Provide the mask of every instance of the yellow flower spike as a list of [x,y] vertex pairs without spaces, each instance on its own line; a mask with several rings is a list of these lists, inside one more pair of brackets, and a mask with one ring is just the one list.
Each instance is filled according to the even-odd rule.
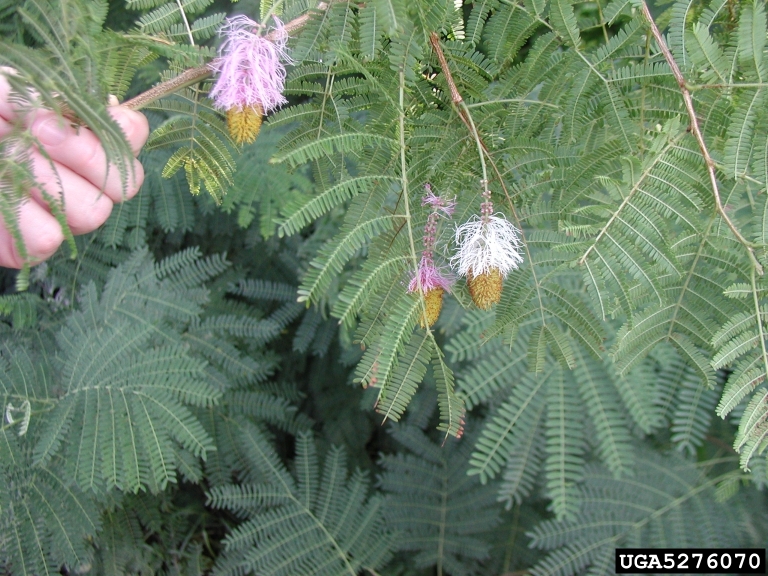
[[437,287],[427,291],[423,296],[425,305],[425,311],[423,311],[419,319],[419,324],[421,328],[431,327],[438,320],[443,304],[444,288]]
[[259,104],[249,106],[232,108],[227,111],[227,123],[230,135],[238,145],[254,142],[259,133],[262,122],[263,110]]
[[485,310],[490,309],[492,305],[498,303],[500,299],[503,286],[503,279],[501,271],[497,268],[493,268],[488,271],[475,276],[469,271],[467,278],[468,287],[473,301],[480,309]]

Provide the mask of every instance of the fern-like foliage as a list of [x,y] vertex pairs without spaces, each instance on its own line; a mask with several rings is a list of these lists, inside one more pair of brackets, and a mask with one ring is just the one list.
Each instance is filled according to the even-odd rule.
[[[281,130],[278,128],[264,131],[254,145],[246,147],[237,162],[240,167],[236,173],[233,186],[227,190],[222,206],[225,212],[236,211],[238,225],[246,229],[257,216],[262,237],[268,238],[274,234],[281,214],[292,204],[304,201],[308,198],[312,183],[301,171],[289,172],[284,166],[271,164],[268,161],[275,151],[275,146],[281,135]],[[284,229],[281,223],[279,230]]]
[[[151,519],[152,507],[161,506],[162,495],[121,502],[119,494],[141,490],[166,491],[181,480],[197,483],[206,475],[211,485],[226,483],[247,464],[246,451],[231,440],[239,434],[239,419],[246,417],[294,434],[309,427],[309,420],[291,404],[299,394],[267,382],[277,369],[277,358],[264,349],[303,309],[293,302],[279,306],[271,314],[260,314],[237,303],[219,299],[213,304],[207,285],[226,271],[230,264],[218,256],[204,258],[193,248],[156,262],[145,250],[134,252],[100,281],[85,284],[76,306],[52,299],[57,311],[29,293],[3,299],[3,311],[13,325],[4,325],[0,397],[3,405],[2,498],[0,505],[2,568],[12,574],[57,573],[62,565],[72,570],[93,566],[105,574],[123,574],[142,569],[171,574],[168,554],[183,554],[174,563],[198,575],[212,562],[200,542],[166,540],[171,532],[200,529],[198,523],[184,524],[189,516],[180,510],[174,525]],[[32,278],[54,283],[61,268],[56,264]],[[112,495],[104,510],[93,492]],[[274,282],[272,292],[260,296],[285,301]],[[85,250],[81,259],[98,258],[98,252]]]
[[713,548],[726,547],[739,538],[740,526],[738,512],[720,503],[716,517],[711,511],[715,480],[702,478],[694,466],[678,457],[661,455],[640,451],[632,476],[617,481],[605,468],[589,465],[583,484],[579,489],[585,503],[578,522],[547,520],[538,525],[530,534],[532,546],[549,551],[547,555],[531,569],[532,574],[565,575],[584,573],[608,574],[614,570],[615,548],[620,547],[643,548],[707,546]]
[[200,520],[205,514],[205,508],[191,498],[184,498],[179,494],[174,496],[166,494],[154,495],[141,494],[130,496],[109,504],[102,512],[102,526],[95,543],[90,571],[107,576],[120,576],[128,574],[146,573],[167,575],[200,576],[211,568],[211,560],[205,556],[203,544],[194,538],[197,527],[206,522]]
[[[739,308],[725,294],[733,281],[748,281],[755,261],[729,227],[746,234],[761,222],[764,204],[750,200],[765,182],[762,88],[765,16],[761,3],[745,3],[736,28],[720,25],[724,13],[713,8],[691,17],[682,1],[669,12],[680,27],[669,34],[673,53],[690,82],[702,84],[693,94],[703,141],[722,161],[715,190],[697,141],[689,134],[680,91],[662,53],[639,47],[648,24],[616,2],[597,15],[605,31],[603,42],[583,41],[586,31],[569,2],[557,2],[544,11],[522,4],[483,3],[473,8],[466,23],[457,24],[456,14],[440,2],[429,2],[407,18],[394,5],[330,10],[302,30],[295,49],[304,60],[289,73],[288,92],[306,99],[274,115],[272,123],[296,122],[272,161],[311,165],[321,190],[313,199],[286,206],[280,232],[290,234],[346,204],[343,224],[310,265],[299,291],[302,299],[326,307],[347,326],[356,326],[356,336],[366,350],[356,372],[361,383],[381,388],[378,407],[387,417],[399,417],[424,376],[429,338],[413,333],[420,306],[403,291],[418,261],[422,226],[428,209],[418,205],[423,183],[458,200],[455,219],[461,223],[478,210],[480,181],[488,178],[496,207],[523,229],[525,264],[508,279],[492,326],[483,337],[502,336],[523,346],[529,372],[550,373],[552,361],[580,376],[579,389],[596,419],[599,452],[619,475],[631,465],[626,428],[620,426],[622,412],[632,403],[645,431],[659,425],[659,414],[651,415],[654,391],[634,399],[626,383],[654,351],[671,345],[706,388],[716,386],[716,370],[728,363],[716,360],[713,339]],[[693,448],[707,420],[692,427],[683,421],[712,402],[695,392],[681,399],[688,413],[675,415],[674,441]],[[764,407],[750,408],[748,461],[763,434]],[[613,381],[609,401],[588,375],[587,357],[604,366],[604,381]],[[441,46],[448,67],[431,56],[430,33],[442,31]],[[503,427],[487,432],[489,445],[504,445]],[[728,224],[716,208],[715,195],[730,207]],[[457,90],[468,108],[459,114],[453,104]],[[562,423],[580,429],[575,412]],[[443,257],[454,249],[444,237]],[[466,307],[463,288],[454,293]],[[564,445],[559,458],[571,460]],[[386,52],[377,42],[388,39]]]
[[55,337],[62,353],[54,369],[60,378],[58,384],[62,392],[46,422],[35,450],[35,462],[45,463],[62,451],[66,456],[67,476],[83,487],[115,486],[132,492],[146,485],[162,489],[169,480],[174,482],[179,450],[186,450],[196,457],[204,457],[213,447],[211,438],[184,404],[206,406],[216,401],[220,394],[206,376],[204,363],[187,355],[169,324],[174,322],[189,323],[199,312],[206,293],[194,283],[196,271],[204,277],[221,272],[222,264],[216,260],[200,261],[194,251],[155,266],[146,254],[138,253],[110,276],[100,299],[93,284],[80,295],[81,312],[72,316]]
[[408,450],[395,455],[384,455],[381,462],[384,470],[377,483],[387,494],[385,513],[388,525],[397,531],[396,549],[415,553],[412,557],[413,566],[418,568],[435,567],[440,574],[443,570],[451,574],[475,574],[485,560],[489,559],[489,548],[482,537],[499,523],[499,517],[494,505],[495,495],[492,487],[480,485],[477,480],[467,475],[469,444],[449,440],[443,447],[435,443],[417,426],[410,423],[391,426],[392,437]]
[[173,147],[174,151],[162,171],[163,178],[172,178],[181,168],[185,172],[191,193],[196,196],[204,187],[217,203],[221,203],[226,190],[233,185],[234,162],[231,150],[232,144],[223,122],[214,112],[209,101],[205,100],[198,89],[189,88],[179,92],[171,102],[162,101],[153,108],[166,112],[168,118],[153,131],[151,138],[147,143],[146,150],[152,150],[158,148]]
[[241,440],[251,466],[249,475],[262,482],[220,486],[208,492],[208,503],[215,508],[226,508],[244,517],[245,521],[236,527],[224,540],[226,551],[213,570],[217,574],[238,574],[249,572],[264,574],[357,574],[365,570],[375,570],[389,558],[392,535],[385,530],[381,516],[382,500],[379,496],[369,497],[368,481],[360,470],[348,476],[344,451],[333,447],[326,457],[321,471],[318,454],[311,434],[297,435],[295,473],[291,474],[281,462],[261,431],[245,421],[240,427]]
[[743,304],[740,311],[729,319],[713,337],[712,342],[717,351],[712,361],[713,367],[718,368],[729,365],[733,365],[733,372],[729,377],[717,408],[718,415],[725,417],[747,398],[748,402],[741,417],[739,431],[735,441],[735,447],[742,452],[742,464],[745,468],[753,456],[761,450],[767,434],[766,421],[768,417],[768,406],[765,402],[765,387],[761,385],[768,374],[768,356],[766,352],[765,311],[763,302],[764,280],[758,283],[753,275],[751,284],[740,283],[729,286],[725,294]]
[[[498,347],[479,362],[471,363],[459,373],[459,393],[467,396],[472,404],[489,404],[494,407],[482,428],[470,461],[469,475],[479,475],[483,483],[503,474],[498,496],[510,505],[529,496],[540,473],[545,472],[548,495],[559,518],[573,517],[581,507],[576,487],[584,472],[586,445],[591,444],[596,454],[617,477],[628,474],[633,466],[632,424],[648,433],[662,424],[662,417],[658,405],[662,394],[651,386],[654,379],[653,366],[649,363],[635,369],[628,379],[618,377],[610,363],[601,363],[576,348],[576,368],[572,371],[564,371],[558,362],[539,374],[531,374],[527,369],[525,341],[529,339],[528,331],[523,329],[510,347]],[[582,415],[585,411],[589,416],[589,426],[585,431]]]
[[29,444],[18,438],[15,430],[3,428],[0,432],[0,529],[0,570],[6,573],[27,576],[59,573],[63,565],[72,570],[82,569],[90,564],[91,553],[86,538],[95,534],[102,524],[93,497],[66,481],[60,462],[47,466],[32,466]]

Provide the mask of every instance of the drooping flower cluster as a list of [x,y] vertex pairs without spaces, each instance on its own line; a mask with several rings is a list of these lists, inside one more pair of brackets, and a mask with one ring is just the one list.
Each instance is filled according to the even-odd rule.
[[220,57],[210,64],[217,77],[210,94],[216,108],[226,112],[229,131],[233,139],[239,144],[254,141],[259,131],[263,115],[288,102],[283,95],[286,74],[284,63],[293,63],[286,52],[287,36],[280,21],[275,19],[276,27],[272,34],[277,39],[273,42],[255,32],[262,26],[242,14],[229,19],[219,32],[225,39],[219,50]]
[[422,200],[422,206],[430,205],[432,209],[424,229],[422,256],[418,268],[409,284],[408,292],[421,292],[425,303],[425,310],[419,320],[422,329],[432,325],[437,321],[442,307],[444,291],[450,291],[452,280],[448,277],[434,264],[434,250],[437,237],[437,225],[441,213],[450,218],[455,208],[455,202],[447,200],[433,193],[428,183],[425,187],[426,193]]
[[451,264],[457,271],[459,275],[466,277],[472,299],[479,308],[488,309],[494,304],[499,302],[504,280],[511,270],[517,269],[523,260],[520,250],[521,246],[520,231],[502,216],[494,215],[490,189],[484,180],[483,185],[483,195],[484,201],[481,205],[481,214],[473,216],[469,221],[457,228],[455,236],[457,251],[451,260]]

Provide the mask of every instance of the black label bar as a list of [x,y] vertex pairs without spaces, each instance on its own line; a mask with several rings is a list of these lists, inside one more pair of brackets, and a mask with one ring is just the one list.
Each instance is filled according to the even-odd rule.
[[648,573],[661,574],[766,574],[766,550],[761,548],[753,549],[666,548],[661,549],[642,548],[644,549],[615,549],[615,573],[620,574],[644,574]]

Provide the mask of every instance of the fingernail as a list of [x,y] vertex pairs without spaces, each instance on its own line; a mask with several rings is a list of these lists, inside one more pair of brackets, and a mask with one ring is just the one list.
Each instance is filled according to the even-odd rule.
[[49,117],[35,123],[32,132],[43,145],[55,146],[62,143],[66,138],[68,134],[67,128],[62,121],[55,117]]

